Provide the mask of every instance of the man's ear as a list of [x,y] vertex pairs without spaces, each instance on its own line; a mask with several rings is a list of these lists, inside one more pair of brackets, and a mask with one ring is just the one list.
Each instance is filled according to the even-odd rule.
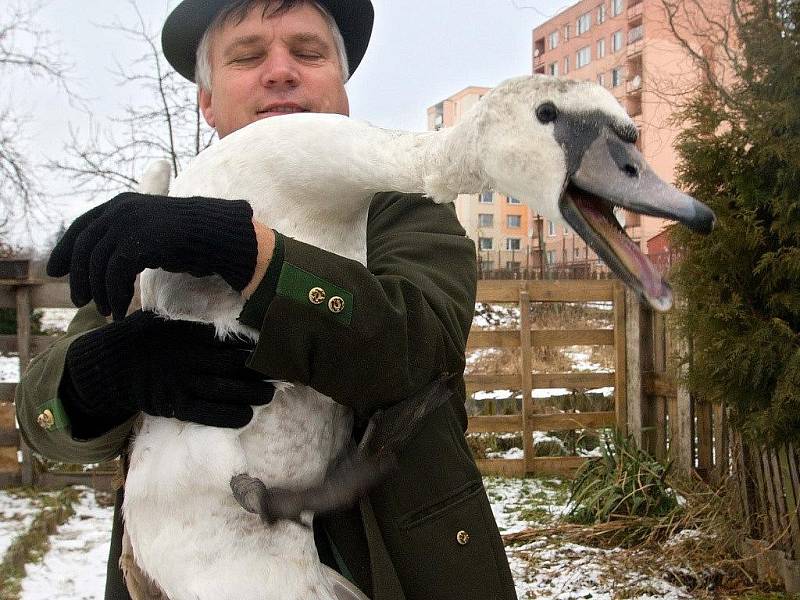
[[198,89],[198,101],[200,109],[206,121],[211,128],[216,128],[215,119],[211,101],[212,99],[212,93],[200,87]]

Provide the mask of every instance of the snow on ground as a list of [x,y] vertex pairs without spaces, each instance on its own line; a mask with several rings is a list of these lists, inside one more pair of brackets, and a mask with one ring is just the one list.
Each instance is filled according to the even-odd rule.
[[75,508],[77,513],[60,527],[50,539],[51,547],[40,563],[26,566],[27,575],[22,584],[21,600],[99,600],[103,598],[113,515],[113,508],[98,505],[93,491],[85,490]]
[[36,510],[36,503],[33,499],[4,491],[0,491],[0,561],[14,539],[26,531],[34,519]]
[[19,381],[19,361],[17,355],[8,355],[0,354],[0,382],[15,383]]
[[[505,547],[519,599],[558,600],[613,600],[620,597],[628,599],[647,600],[658,598],[670,600],[682,600],[692,598],[691,594],[658,578],[621,568],[619,558],[622,550],[607,550],[563,542],[552,536],[524,544]],[[529,527],[550,524],[567,511],[566,502],[568,498],[567,485],[558,480],[528,479],[507,479],[495,477],[485,477],[484,482],[501,535],[517,532]]]
[[42,310],[41,327],[43,331],[65,332],[70,322],[77,312],[77,309],[71,308],[48,308]]

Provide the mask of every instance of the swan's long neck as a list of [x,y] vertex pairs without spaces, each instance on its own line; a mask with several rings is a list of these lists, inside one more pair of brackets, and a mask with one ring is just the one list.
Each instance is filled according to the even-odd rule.
[[365,181],[369,181],[374,192],[393,191],[424,194],[439,202],[452,201],[458,194],[477,193],[483,190],[483,182],[480,173],[476,148],[471,129],[464,127],[447,129],[436,132],[415,133],[387,130],[367,126],[361,139],[369,150],[362,154]]

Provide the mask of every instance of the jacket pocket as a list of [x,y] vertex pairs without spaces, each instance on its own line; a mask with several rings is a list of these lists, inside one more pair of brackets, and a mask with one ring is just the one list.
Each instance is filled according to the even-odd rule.
[[477,480],[463,486],[447,497],[418,511],[403,516],[398,523],[403,547],[409,549],[409,553],[398,567],[403,571],[402,580],[407,600],[508,600],[515,597],[501,542],[496,530],[488,501],[481,481]]

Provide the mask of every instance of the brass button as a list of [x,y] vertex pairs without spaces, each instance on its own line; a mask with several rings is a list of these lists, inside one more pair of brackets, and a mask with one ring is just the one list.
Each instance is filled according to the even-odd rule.
[[310,302],[316,305],[320,305],[324,302],[326,298],[326,294],[324,289],[319,287],[315,287],[310,290],[308,295]]
[[467,544],[468,543],[470,538],[469,534],[466,531],[462,530],[457,533],[457,540],[458,544],[463,546]]
[[338,296],[333,296],[330,300],[328,304],[330,311],[337,314],[342,312],[345,307],[345,302],[342,298]]
[[37,416],[37,422],[39,426],[46,430],[51,430],[55,422],[53,414],[48,408],[41,413]]

